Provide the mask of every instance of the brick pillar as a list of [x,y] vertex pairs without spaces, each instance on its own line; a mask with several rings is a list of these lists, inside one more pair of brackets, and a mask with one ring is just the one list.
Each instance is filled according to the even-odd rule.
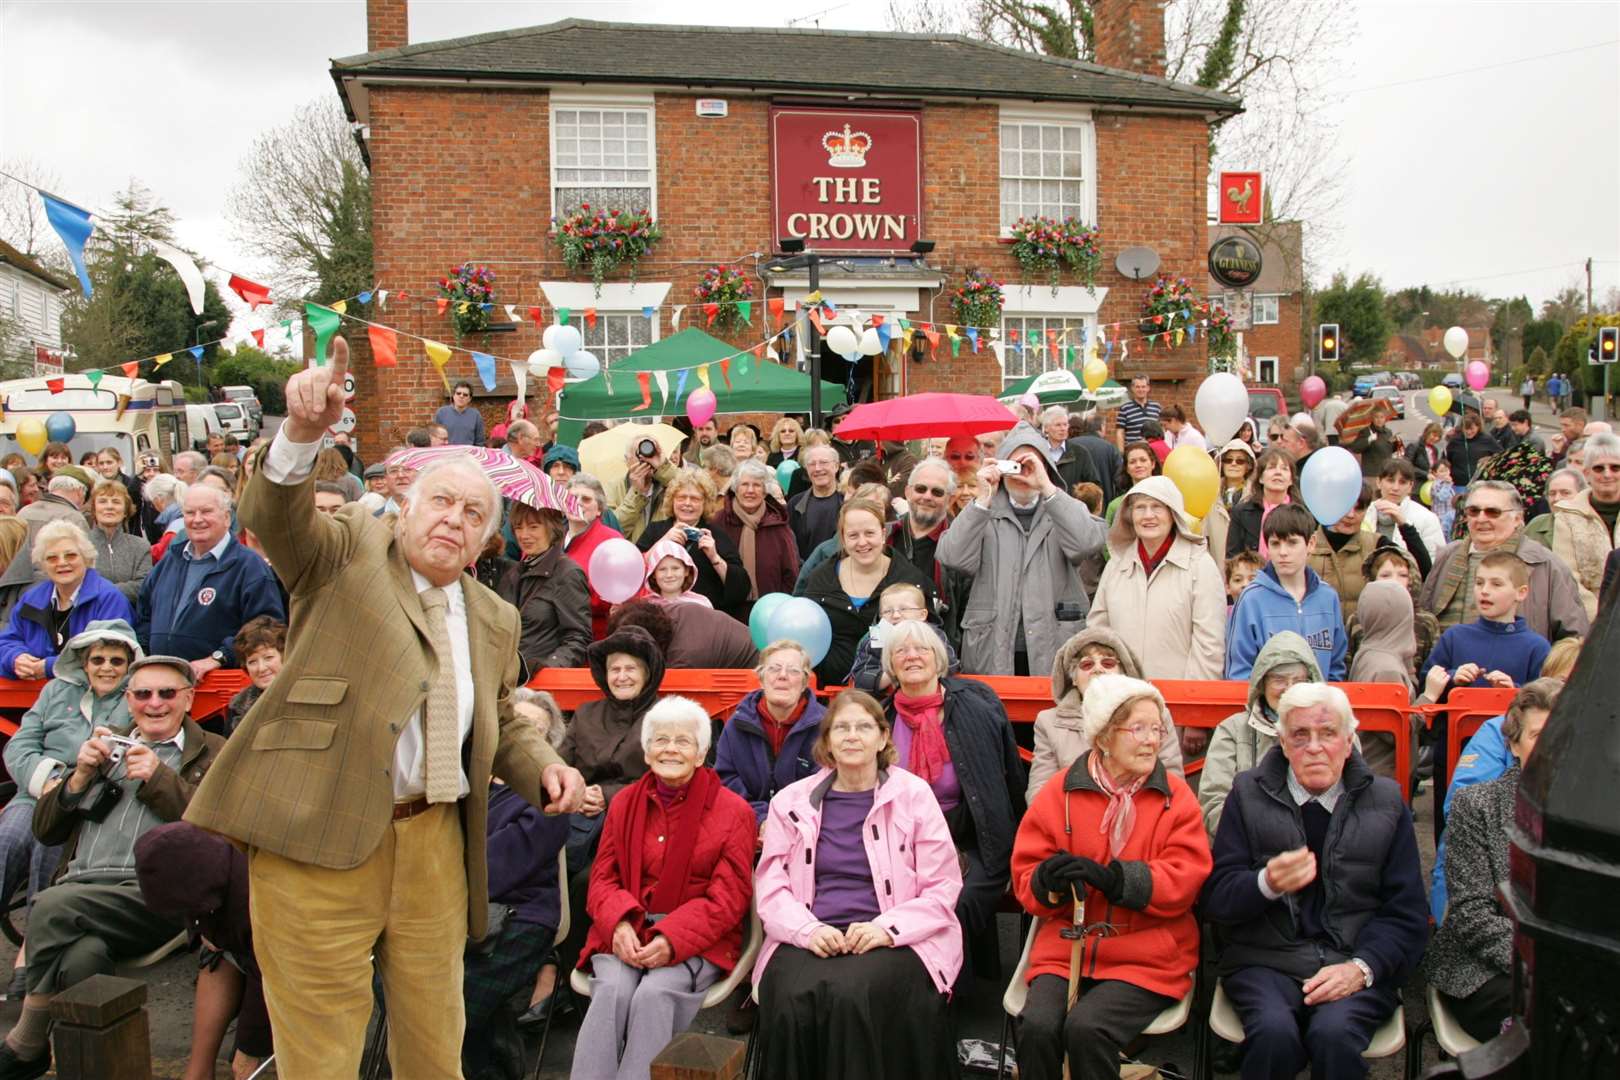
[[366,0],[367,35],[367,51],[376,51],[404,47],[408,42],[408,0]]
[[1098,64],[1139,74],[1164,77],[1166,69],[1164,0],[1094,0],[1095,60]]

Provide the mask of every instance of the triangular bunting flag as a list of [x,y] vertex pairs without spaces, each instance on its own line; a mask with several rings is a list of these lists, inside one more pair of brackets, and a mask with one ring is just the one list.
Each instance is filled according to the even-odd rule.
[[46,385],[50,393],[54,395],[64,392],[65,388],[65,377],[55,377],[46,379]]
[[952,357],[959,356],[962,339],[959,335],[951,334],[949,337]]
[[728,390],[732,389],[732,385],[729,376],[730,358],[725,358],[720,361],[720,366],[722,377]]
[[491,392],[495,390],[497,381],[495,358],[489,354],[473,351],[472,356],[477,371],[485,390]]
[[594,328],[597,320],[597,310],[593,307],[588,307],[584,309],[584,316],[586,324],[588,328]]
[[698,366],[696,370],[699,381],[704,388],[711,388],[710,377],[707,364]]
[[675,394],[675,399],[678,404],[684,397],[686,384],[688,380],[689,372],[686,368],[679,371]]
[[370,303],[373,297],[372,291],[367,290],[359,293],[356,298],[360,303],[365,304]]
[[387,300],[389,295],[389,290],[380,289],[375,292],[376,303],[379,310],[385,309]]
[[876,329],[881,347],[886,351],[889,347],[893,334],[893,327],[886,323],[879,323]]
[[656,315],[656,308],[652,306],[644,306],[642,309],[642,315],[650,321],[654,319]]
[[347,312],[347,301],[341,299],[332,303],[330,307],[341,315]]
[[167,353],[158,355],[154,359],[154,368],[160,368],[172,359],[172,354]]
[[717,303],[710,302],[702,305],[702,309],[704,313],[706,321],[705,325],[712,326],[718,314],[719,306]]
[[457,312],[461,314],[466,314],[471,308],[471,302],[467,301],[459,301],[457,304]]
[[547,378],[548,397],[554,400],[565,386],[567,372],[565,367],[559,366],[548,367]]
[[681,318],[685,309],[685,305],[675,305],[672,310],[671,323],[671,331],[679,331]]
[[251,330],[251,335],[257,347],[262,351],[265,346],[265,330],[263,328]]
[[268,287],[248,280],[232,273],[227,286],[249,305],[251,311],[256,311],[258,307],[270,304],[270,292]]
[[631,408],[632,412],[644,411],[651,406],[651,393],[650,389],[651,373],[644,371],[635,373],[642,397],[641,405]]
[[445,368],[451,356],[452,349],[445,344],[423,338],[423,346],[429,360],[438,370],[447,392],[450,388]]
[[521,405],[524,401],[526,396],[527,373],[527,361],[510,361],[511,371],[516,388],[516,399]]
[[751,313],[752,311],[752,301],[743,300],[737,302],[737,310],[743,321],[746,325],[752,325]]
[[154,253],[172,265],[185,285],[194,314],[202,315],[206,286],[202,275],[196,264],[188,254],[175,247],[157,239],[147,237]]
[[121,370],[126,378],[133,379],[137,377],[139,373],[139,361],[131,361],[121,365]]
[[368,326],[367,330],[375,367],[397,367],[397,333],[390,328],[378,326]]
[[777,297],[767,299],[767,305],[770,316],[779,324],[783,318],[784,312],[784,302],[783,298]]
[[516,314],[516,305],[503,305],[503,309],[507,317],[508,322],[517,322],[521,321]]
[[40,191],[45,208],[47,219],[65,246],[85,296],[93,297],[93,287],[84,260],[84,250],[86,242],[94,230],[89,212]]
[[668,382],[666,373],[663,371],[656,371],[652,374],[658,386],[663,409],[668,409],[670,406],[670,399]]
[[435,300],[437,314],[443,316],[448,309],[449,299],[440,297]]
[[559,307],[556,311],[556,320],[558,324],[568,324],[571,317],[571,308]]
[[973,352],[976,354],[980,351],[979,334],[979,330],[974,327],[966,327],[965,334],[971,346]]
[[[340,315],[331,309],[308,301],[305,305],[305,319],[315,338],[315,361],[318,366],[324,365],[327,357],[327,347],[330,340],[340,327],[341,321]],[[259,340],[262,346],[262,334]]]
[[197,345],[192,347],[188,350],[196,361],[200,363],[204,356],[205,347],[201,345]]
[[98,387],[104,376],[104,372],[99,370],[93,370],[85,372],[86,378],[93,390]]
[[527,310],[528,318],[539,328],[542,322],[542,310],[540,306],[530,306]]

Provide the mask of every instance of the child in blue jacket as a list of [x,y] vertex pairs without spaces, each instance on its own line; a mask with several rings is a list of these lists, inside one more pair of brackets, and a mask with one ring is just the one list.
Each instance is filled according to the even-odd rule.
[[1229,620],[1224,678],[1247,680],[1258,652],[1273,635],[1285,630],[1297,632],[1310,644],[1328,681],[1343,681],[1346,677],[1347,638],[1338,594],[1305,565],[1313,547],[1318,522],[1301,504],[1285,504],[1270,511],[1262,526],[1269,561],[1240,595]]

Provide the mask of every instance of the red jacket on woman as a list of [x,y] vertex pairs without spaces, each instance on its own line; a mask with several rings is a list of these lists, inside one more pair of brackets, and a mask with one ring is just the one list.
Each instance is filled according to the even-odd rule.
[[[740,958],[744,924],[749,917],[757,823],[751,806],[734,792],[722,787],[702,820],[679,904],[651,929],[669,940],[675,964],[699,955],[729,973]],[[592,867],[586,906],[592,923],[578,965],[588,970],[589,958],[597,952],[611,953],[613,932],[619,921],[640,917],[653,899],[668,848],[667,817],[651,783],[625,788],[609,805],[596,858]],[[650,799],[641,852],[628,853],[617,850],[622,819],[629,816],[634,796]],[[623,860],[628,857],[640,858],[642,870],[639,895],[633,895],[624,886]]]
[[[1111,923],[1112,934],[1088,933],[1082,956],[1083,977],[1124,981],[1159,994],[1180,998],[1190,990],[1199,952],[1199,928],[1191,909],[1213,864],[1198,802],[1182,778],[1166,771],[1161,761],[1134,796],[1135,826],[1119,857],[1124,869],[1124,906],[1111,904],[1101,893],[1088,888],[1084,916],[1086,924]],[[1063,850],[1109,864],[1108,839],[1100,830],[1107,799],[1088,773],[1089,750],[1067,770],[1052,777],[1033,800],[1019,828],[1012,858],[1012,885],[1021,904],[1042,920],[1032,949],[1026,980],[1046,973],[1068,979],[1072,942],[1059,934],[1072,921],[1072,902],[1053,908],[1047,895],[1035,896],[1030,883],[1035,870],[1046,858]]]
[[[589,587],[589,563],[591,555],[599,545],[607,539],[622,538],[622,534],[608,526],[599,517],[582,533],[571,541],[565,541],[565,553],[586,572]],[[601,641],[606,635],[606,625],[612,606],[598,595],[595,588],[590,586],[590,604],[593,641]]]

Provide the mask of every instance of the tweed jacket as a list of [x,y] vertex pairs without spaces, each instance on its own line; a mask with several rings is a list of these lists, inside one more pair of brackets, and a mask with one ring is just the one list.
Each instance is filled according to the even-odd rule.
[[[425,702],[438,662],[408,563],[395,537],[393,515],[376,518],[356,503],[329,517],[314,510],[312,478],[293,485],[274,484],[257,467],[240,506],[240,523],[257,536],[289,593],[291,616],[282,672],[248,712],[189,806],[186,820],[251,847],[332,869],[354,869],[377,849],[392,821],[394,756],[399,733]],[[491,770],[533,805],[543,805],[542,769],[561,760],[540,734],[513,715],[507,699],[518,678],[520,620],[516,610],[465,573],[459,580],[464,591],[475,698],[472,729],[461,756],[471,791],[462,802],[470,936],[481,939],[487,928],[486,819]]]

